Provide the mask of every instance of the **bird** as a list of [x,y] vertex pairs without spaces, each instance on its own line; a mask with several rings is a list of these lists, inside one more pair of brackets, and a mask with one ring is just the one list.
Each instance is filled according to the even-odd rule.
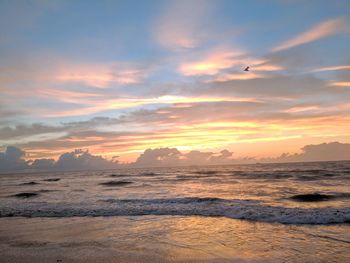
[[249,68],[251,67],[247,66],[244,70],[245,71],[249,71]]

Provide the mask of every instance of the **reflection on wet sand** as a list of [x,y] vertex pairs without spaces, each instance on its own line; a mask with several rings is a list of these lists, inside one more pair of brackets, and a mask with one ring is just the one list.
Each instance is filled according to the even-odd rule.
[[0,253],[2,257],[2,262],[13,262],[14,257],[19,262],[55,262],[60,259],[64,262],[232,262],[344,262],[350,259],[350,225],[291,226],[276,224],[258,223],[215,217],[196,217],[144,216],[142,217],[76,218],[57,219],[43,218],[23,219],[25,218],[0,219]]

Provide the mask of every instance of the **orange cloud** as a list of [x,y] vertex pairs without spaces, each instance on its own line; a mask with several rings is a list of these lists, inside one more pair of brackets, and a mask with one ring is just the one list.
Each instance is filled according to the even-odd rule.
[[323,22],[315,26],[309,30],[291,39],[284,42],[277,46],[272,49],[273,52],[279,51],[291,48],[300,45],[312,42],[317,40],[323,38],[343,32],[345,32],[348,26],[346,20],[343,18],[334,18],[336,19],[331,19]]
[[337,81],[330,82],[330,85],[336,87],[350,87],[350,82],[342,82],[338,81]]
[[182,64],[179,68],[179,70],[182,74],[186,76],[201,75],[213,75],[217,74],[220,70],[230,68],[240,63],[237,58],[239,56],[243,54],[241,52],[223,51],[218,51],[220,52],[215,52],[200,60],[186,63]]
[[222,50],[216,50],[211,52],[202,58],[197,60],[192,61],[183,63],[179,66],[178,71],[182,74],[186,76],[214,75],[218,75],[219,80],[227,79],[225,80],[234,79],[250,79],[258,77],[262,77],[262,75],[257,73],[253,74],[250,71],[250,75],[246,74],[242,74],[234,73],[228,74],[224,73],[224,74],[220,76],[224,70],[233,69],[235,68],[241,71],[247,66],[251,66],[252,70],[261,72],[266,71],[275,71],[284,69],[280,66],[275,64],[270,64],[268,60],[251,57],[246,53],[242,51]]
[[298,107],[293,107],[289,109],[285,110],[285,112],[294,113],[309,111],[317,110],[321,108],[318,106],[296,106]]

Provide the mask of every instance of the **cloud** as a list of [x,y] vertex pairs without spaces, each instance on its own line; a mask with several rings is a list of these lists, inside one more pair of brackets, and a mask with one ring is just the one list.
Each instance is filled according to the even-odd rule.
[[171,166],[177,166],[200,165],[209,165],[228,164],[233,162],[233,159],[230,158],[233,153],[227,150],[223,150],[219,153],[211,152],[206,152],[195,150],[185,153],[180,152],[177,148],[157,148],[155,149],[148,149],[143,152],[137,159],[135,163],[131,164],[132,166],[141,167],[148,167]]
[[298,162],[321,161],[329,161],[346,160],[350,160],[350,143],[331,142],[329,143],[325,143],[314,145],[307,145],[302,148],[302,153],[296,154],[283,153],[280,157],[276,158],[269,158],[263,160],[269,162]]
[[232,160],[231,158],[233,154],[234,153],[229,151],[225,149],[221,151],[220,154],[216,155],[212,155],[209,160],[209,163],[220,164],[226,164],[231,162]]
[[37,159],[32,162],[30,167],[34,169],[41,170],[49,170],[53,169],[55,162],[55,160],[53,159],[47,159],[43,158],[45,159]]
[[233,155],[233,152],[231,152],[225,149],[226,150],[222,150],[220,153],[210,152],[204,152],[193,150],[183,156],[185,157],[184,162],[188,165],[213,165],[224,164],[228,164],[233,162],[233,159],[229,158]]
[[109,161],[100,156],[91,155],[88,151],[84,151],[79,149],[72,152],[62,154],[54,165],[54,168],[60,170],[71,170],[94,169],[103,169],[116,168],[118,161]]
[[2,71],[0,75],[0,79],[3,84],[8,84],[26,80],[44,84],[47,86],[52,86],[52,84],[77,83],[83,84],[91,87],[104,88],[112,86],[128,85],[140,83],[147,77],[149,70],[148,68],[139,64],[128,63],[120,61],[102,63],[90,62],[78,62],[50,55],[39,55],[36,57],[14,57],[9,61],[5,60],[6,64],[2,63],[1,67]]
[[209,83],[206,85],[200,85],[203,87],[200,91],[202,95],[213,96],[237,96],[253,96],[257,99],[262,98],[297,98],[301,97],[305,98],[311,95],[315,97],[322,94],[331,93],[327,88],[327,82],[310,75],[299,76],[297,75],[290,76],[283,74],[273,74],[266,78],[257,78],[241,80],[237,79]]
[[[239,50],[217,48],[208,52],[200,52],[194,58],[188,59],[184,59],[180,64],[178,68],[179,73],[187,77],[205,77],[204,82],[223,82],[231,80],[245,80],[263,78],[268,78],[270,73],[283,70],[284,68],[276,63],[271,63],[268,59],[255,57],[251,56],[247,53],[245,51]],[[249,66],[251,70],[250,72],[244,72],[243,69],[248,66]]]
[[[131,86],[139,85],[146,80],[151,70],[150,64],[122,62],[118,61],[102,63],[73,61],[70,59],[59,58],[54,55],[46,55],[40,54],[36,56],[14,56],[10,58],[5,57],[0,63],[0,91],[2,96],[0,98],[0,117],[3,111],[8,113],[15,112],[25,117],[40,118],[46,117],[50,118],[93,114],[97,112],[119,109],[125,107],[135,107],[140,104],[135,103],[135,94],[140,90],[130,89]],[[126,101],[126,99],[134,99],[133,101]]]
[[331,66],[318,68],[311,71],[309,72],[316,72],[331,71],[346,70],[350,70],[350,65],[338,65],[334,66]]
[[[235,81],[230,86],[227,82],[227,91],[216,85],[210,91],[205,90],[207,86],[202,87],[202,93],[216,92],[222,94],[223,98],[207,97],[201,98],[194,95],[192,99],[179,97],[167,97],[160,106],[150,109],[142,109],[126,113],[116,118],[98,117],[83,121],[62,123],[56,126],[48,126],[40,124],[11,126],[0,129],[0,135],[3,145],[13,145],[30,150],[30,158],[57,158],[60,154],[79,148],[89,148],[91,152],[108,156],[119,155],[129,160],[136,158],[136,154],[147,148],[158,148],[167,145],[183,150],[198,149],[198,144],[203,149],[222,149],[235,143],[268,141],[275,140],[288,140],[292,138],[300,138],[305,141],[304,136],[341,136],[347,133],[350,124],[348,115],[350,104],[344,95],[344,103],[335,103],[331,101],[319,99],[315,96],[316,92],[310,91],[310,99],[304,102],[298,99],[294,100],[287,97],[299,95],[301,91],[294,87],[300,86],[281,79],[280,86],[274,87],[281,92],[282,88],[290,88],[289,93],[280,94],[280,98],[265,94],[263,99],[238,99],[229,97],[240,87]],[[263,84],[260,92],[273,92],[268,90],[274,86]],[[249,90],[249,85],[241,91],[257,93]],[[306,91],[310,88],[302,82]],[[288,99],[281,99],[284,95]]]
[[[22,113],[17,110],[19,109],[10,109],[16,107],[7,108],[3,106],[5,105],[1,105],[1,97],[0,99],[0,128],[2,124],[3,125],[7,125],[11,123],[13,123],[13,121],[17,119],[16,117]],[[1,127],[0,129],[1,131]],[[1,139],[1,135],[0,137]]]
[[175,166],[179,164],[181,153],[175,148],[161,148],[157,149],[148,149],[143,152],[137,159],[135,163],[135,166],[144,166],[149,167],[158,166],[171,165]]
[[307,145],[301,148],[302,152],[293,154],[285,153],[276,158],[263,158],[245,157],[233,158],[233,152],[225,149],[219,152],[192,150],[188,152],[182,152],[175,148],[163,148],[147,149],[139,155],[135,162],[124,164],[120,164],[116,159],[108,160],[100,156],[90,154],[87,150],[77,149],[71,152],[67,152],[61,155],[57,160],[44,158],[27,161],[24,160],[25,152],[18,148],[10,146],[4,152],[0,152],[0,171],[11,171],[27,169],[64,171],[65,170],[86,170],[109,169],[125,167],[160,167],[165,166],[169,167],[176,166],[203,165],[215,165],[244,164],[260,162],[298,162],[350,160],[350,143],[331,142],[313,145]]
[[330,82],[330,85],[336,87],[343,87],[345,88],[350,87],[350,81],[346,82],[347,81],[334,81]]
[[244,80],[255,79],[264,78],[265,76],[265,75],[253,72],[245,73],[247,72],[241,73],[243,72],[236,72],[232,73],[224,74],[222,75],[217,77],[214,81],[217,82],[224,82],[232,80]]
[[281,51],[287,49],[304,44],[308,43],[327,37],[341,33],[348,32],[349,23],[346,19],[342,17],[343,18],[337,18],[328,20],[321,23],[313,27],[309,30],[295,37],[280,44],[272,49],[273,52]]
[[208,26],[209,28],[208,20],[206,19],[213,7],[210,1],[202,0],[176,0],[178,1],[173,1],[168,4],[162,14],[156,22],[154,33],[156,40],[163,46],[167,48],[176,50],[179,49],[185,49],[194,48],[200,45],[203,40],[209,37]]
[[234,66],[242,65],[242,58],[243,52],[225,51],[214,51],[199,60],[190,62],[186,62],[179,66],[179,72],[186,76],[203,75],[213,75],[217,74],[221,70],[230,68]]
[[32,136],[36,136],[38,135],[63,132],[65,130],[64,127],[60,126],[50,126],[38,123],[27,125],[29,124],[19,124],[15,126],[11,127],[6,126],[4,127],[0,127],[0,142],[5,141],[11,139],[27,139],[27,137]]
[[27,162],[22,158],[25,156],[25,152],[20,149],[16,147],[10,146],[8,146],[4,152],[0,152],[0,170],[4,170],[7,171],[24,169],[28,167],[28,166]]
[[64,64],[60,66],[54,74],[53,79],[59,82],[76,82],[85,84],[89,86],[105,88],[114,85],[127,85],[141,83],[147,74],[145,70],[140,68],[123,65],[119,65],[116,63],[115,65],[111,64],[111,65],[106,64],[96,65],[83,64],[79,65],[69,64]]
[[27,169],[46,170],[78,170],[101,169],[109,169],[118,167],[118,160],[113,160],[111,161],[106,159],[101,156],[92,155],[86,150],[77,149],[72,152],[68,152],[60,155],[57,161],[53,159],[48,159],[44,158],[27,161],[24,158],[26,154],[24,151],[16,147],[8,146],[4,152],[0,152],[0,171],[11,171]]

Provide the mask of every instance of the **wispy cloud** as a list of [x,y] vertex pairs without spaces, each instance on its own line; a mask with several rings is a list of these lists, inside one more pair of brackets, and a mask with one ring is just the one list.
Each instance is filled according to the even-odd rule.
[[337,18],[328,20],[321,23],[313,27],[309,30],[303,33],[278,45],[271,50],[275,52],[291,48],[297,46],[315,41],[323,38],[341,33],[348,31],[349,24],[347,20],[343,18]]
[[214,81],[220,82],[224,82],[232,80],[244,80],[261,78],[265,77],[265,75],[257,73],[252,72],[248,73],[244,72],[245,73],[235,72],[233,73],[224,74],[222,75],[217,77]]
[[346,70],[350,70],[350,65],[339,65],[335,66],[331,66],[318,68],[311,71],[309,72],[318,72],[331,71]]
[[[60,100],[64,102],[77,103],[81,104],[80,108],[67,110],[63,109],[61,110],[37,109],[33,108],[33,111],[37,111],[38,114],[47,117],[57,117],[80,116],[92,114],[109,110],[125,109],[149,105],[176,105],[177,107],[181,107],[181,105],[185,105],[208,102],[248,102],[257,101],[253,98],[245,97],[236,97],[232,96],[218,97],[208,96],[196,97],[174,96],[170,95],[151,98],[124,98],[110,99],[103,97],[92,100],[86,99],[83,95],[82,98],[77,98],[80,93],[72,93],[75,97],[67,97],[66,94],[70,94],[70,92],[66,93],[56,93]],[[54,93],[48,93],[51,94],[56,94]]]
[[140,83],[144,79],[147,74],[145,70],[129,67],[125,67],[117,65],[90,65],[86,64],[82,65],[71,65],[62,65],[54,75],[55,80],[62,82],[74,82],[83,83],[89,86],[98,87],[107,87],[113,85],[126,85]]
[[347,88],[345,87],[350,87],[350,81],[346,82],[347,81],[333,81],[329,83],[331,84],[329,85],[336,87],[342,87]]
[[164,12],[156,22],[154,33],[156,40],[163,46],[171,49],[194,48],[198,46],[204,38],[208,37],[207,20],[206,18],[208,14],[214,8],[210,1],[202,0],[178,0],[176,1],[168,2],[168,5],[163,12]]
[[244,53],[240,51],[227,51],[223,50],[221,51],[215,51],[208,54],[203,58],[198,60],[182,63],[179,68],[179,72],[186,76],[203,75],[215,75],[221,70],[230,68],[234,66],[242,65],[242,56]]
[[131,63],[122,61],[118,61],[99,63],[91,61],[86,62],[76,61],[66,58],[59,57],[54,55],[39,55],[36,57],[26,57],[14,59],[8,63],[0,66],[1,70],[0,75],[0,81],[2,85],[7,85],[23,81],[40,83],[40,86],[46,85],[71,83],[80,84],[92,87],[103,88],[114,86],[128,85],[140,83],[147,77],[150,72],[149,65],[138,63]]
[[[258,77],[263,77],[263,72],[276,71],[283,70],[283,67],[276,64],[272,64],[267,60],[263,58],[253,57],[246,52],[238,49],[236,50],[220,48],[198,55],[199,58],[183,62],[179,65],[178,71],[185,76],[214,76],[218,81],[239,79],[240,80],[257,78]],[[248,74],[241,74],[243,70],[247,65],[253,70]]]

